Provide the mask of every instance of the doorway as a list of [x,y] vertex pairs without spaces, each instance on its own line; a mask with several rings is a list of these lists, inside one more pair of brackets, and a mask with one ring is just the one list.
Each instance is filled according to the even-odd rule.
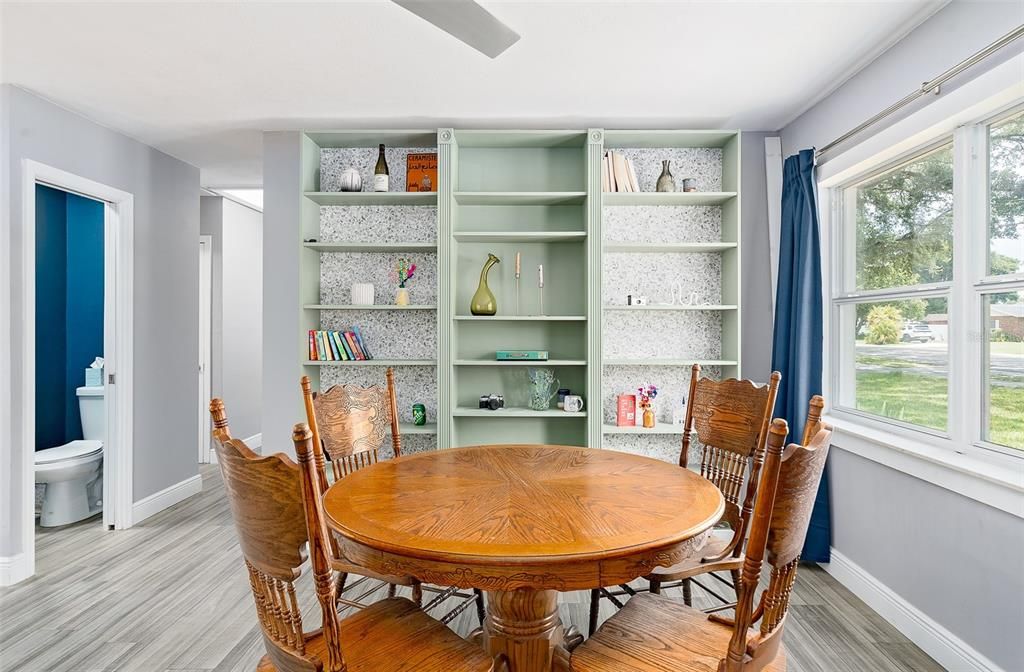
[[[38,283],[36,224],[38,185],[99,203],[102,208],[102,326],[102,349],[104,368],[100,379],[104,392],[102,440],[103,483],[101,496],[103,525],[111,529],[124,529],[132,526],[132,437],[133,265],[133,195],[35,161],[25,160],[23,164],[23,211],[22,300],[25,306],[36,306]],[[29,576],[35,573],[36,413],[37,333],[52,326],[40,322],[34,310],[29,310],[22,326],[24,348],[21,428],[24,440],[21,476],[24,496],[23,548],[25,556],[19,572]]]
[[198,462],[202,464],[217,461],[212,450],[211,437],[212,428],[208,405],[212,395],[211,373],[212,327],[212,235],[200,235],[199,246],[199,361],[198,365],[199,407]]

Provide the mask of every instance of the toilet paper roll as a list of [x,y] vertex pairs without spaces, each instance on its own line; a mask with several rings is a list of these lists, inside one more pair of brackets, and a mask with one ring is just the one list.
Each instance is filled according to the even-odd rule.
[[351,286],[351,301],[353,305],[373,305],[375,300],[374,293],[374,285],[370,283],[356,283]]

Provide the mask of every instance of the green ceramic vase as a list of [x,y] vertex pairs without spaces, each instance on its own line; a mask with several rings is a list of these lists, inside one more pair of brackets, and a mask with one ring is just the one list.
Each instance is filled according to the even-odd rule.
[[496,314],[496,298],[489,288],[487,278],[489,271],[494,264],[500,263],[500,259],[490,252],[488,258],[481,270],[479,284],[472,298],[470,308],[472,315],[480,315],[491,316]]

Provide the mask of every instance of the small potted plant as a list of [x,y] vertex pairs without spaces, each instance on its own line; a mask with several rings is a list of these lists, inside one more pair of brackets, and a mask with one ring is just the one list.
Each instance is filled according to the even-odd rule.
[[642,419],[643,427],[652,429],[655,425],[655,415],[652,409],[652,402],[657,397],[658,391],[657,387],[651,383],[638,388],[637,401],[638,405],[642,411]]
[[399,258],[395,269],[391,274],[391,280],[398,285],[395,298],[395,304],[399,306],[406,306],[410,304],[410,300],[409,291],[406,287],[406,283],[414,277],[416,268],[416,264],[405,258]]

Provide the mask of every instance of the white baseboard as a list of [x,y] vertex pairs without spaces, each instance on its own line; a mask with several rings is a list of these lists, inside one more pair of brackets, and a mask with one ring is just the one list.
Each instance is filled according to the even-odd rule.
[[258,433],[243,439],[243,441],[249,448],[255,452],[261,453],[262,443],[262,433]]
[[925,652],[950,672],[1006,672],[947,629],[901,597],[843,554],[831,548],[831,563],[822,563],[821,567]]
[[22,553],[12,556],[0,557],[0,586],[9,586],[19,582],[28,578],[32,575],[29,559],[26,554]]
[[137,524],[150,517],[202,491],[202,478],[198,474],[134,503],[132,511],[132,525]]

